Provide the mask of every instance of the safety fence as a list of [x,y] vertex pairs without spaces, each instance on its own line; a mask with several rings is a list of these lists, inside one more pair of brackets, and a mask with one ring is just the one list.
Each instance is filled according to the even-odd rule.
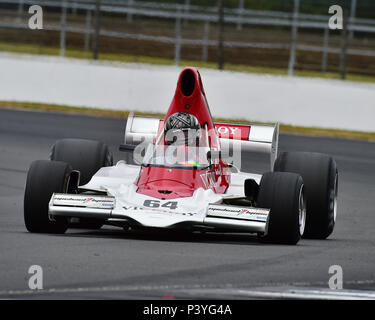
[[[347,72],[375,75],[375,19],[356,17],[355,10],[358,6],[355,0],[345,1],[351,4],[344,7],[346,21],[344,30],[330,30],[328,23],[331,16],[328,12],[329,4],[320,2],[320,6],[325,6],[327,15],[303,13],[304,0],[293,0],[290,12],[263,10],[256,10],[245,8],[245,0],[238,0],[238,8],[225,8],[222,1],[214,1],[218,5],[210,6],[194,5],[188,0],[177,3],[151,2],[136,0],[67,1],[37,0],[5,0],[0,2],[0,34],[6,42],[17,42],[34,40],[40,46],[59,46],[59,55],[64,56],[68,47],[92,52],[95,59],[102,52],[120,53],[171,58],[177,66],[183,60],[217,61],[220,56],[224,63],[287,69],[289,74],[293,74],[295,69],[304,70],[340,72],[343,79]],[[43,30],[30,30],[28,23],[28,8],[33,5],[38,5],[43,8],[44,16]]]

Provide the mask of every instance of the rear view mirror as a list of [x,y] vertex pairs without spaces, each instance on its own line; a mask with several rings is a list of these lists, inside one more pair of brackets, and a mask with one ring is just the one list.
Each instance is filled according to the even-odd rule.
[[207,160],[209,161],[221,159],[222,157],[221,151],[211,150],[207,152]]
[[[215,150],[211,150],[207,152],[207,160],[210,162],[215,162],[220,159],[224,160],[228,160],[226,162],[229,160],[232,160],[231,156],[227,153],[220,151]],[[230,163],[226,163],[230,166],[234,164],[232,163],[234,162],[230,161]]]

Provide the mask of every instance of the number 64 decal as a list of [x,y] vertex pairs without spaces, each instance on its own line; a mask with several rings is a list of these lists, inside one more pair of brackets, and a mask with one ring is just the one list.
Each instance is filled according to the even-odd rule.
[[160,208],[158,207],[168,208],[172,210],[177,208],[177,202],[175,201],[169,201],[165,203],[161,204],[162,203],[158,200],[145,200],[143,204],[144,206],[154,208]]

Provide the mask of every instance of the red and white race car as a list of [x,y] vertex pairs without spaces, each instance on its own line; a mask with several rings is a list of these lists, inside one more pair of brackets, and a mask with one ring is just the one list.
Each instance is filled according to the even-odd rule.
[[[128,116],[124,141],[119,150],[132,153],[135,164],[128,164],[123,160],[114,165],[111,154],[105,144],[96,141],[77,139],[65,139],[57,141],[52,148],[50,160],[39,160],[32,163],[28,173],[24,201],[24,215],[26,228],[31,232],[52,233],[64,233],[73,221],[79,221],[82,227],[98,228],[105,224],[127,228],[159,228],[196,230],[223,232],[256,233],[261,241],[280,243],[295,244],[303,237],[324,239],[332,233],[336,221],[338,173],[335,161],[329,156],[315,153],[287,152],[277,156],[278,140],[278,125],[272,126],[253,124],[230,124],[213,122],[199,72],[193,68],[185,68],[180,74],[175,94],[165,119]],[[243,151],[261,152],[270,154],[271,170],[263,175],[242,172],[236,167]]]

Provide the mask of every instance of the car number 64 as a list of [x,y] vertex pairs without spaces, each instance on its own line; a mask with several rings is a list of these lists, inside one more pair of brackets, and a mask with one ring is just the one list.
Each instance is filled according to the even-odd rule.
[[164,208],[168,208],[172,210],[176,209],[177,207],[177,201],[169,201],[165,203],[162,203],[158,200],[145,200],[143,204],[145,207],[156,208],[162,207]]

